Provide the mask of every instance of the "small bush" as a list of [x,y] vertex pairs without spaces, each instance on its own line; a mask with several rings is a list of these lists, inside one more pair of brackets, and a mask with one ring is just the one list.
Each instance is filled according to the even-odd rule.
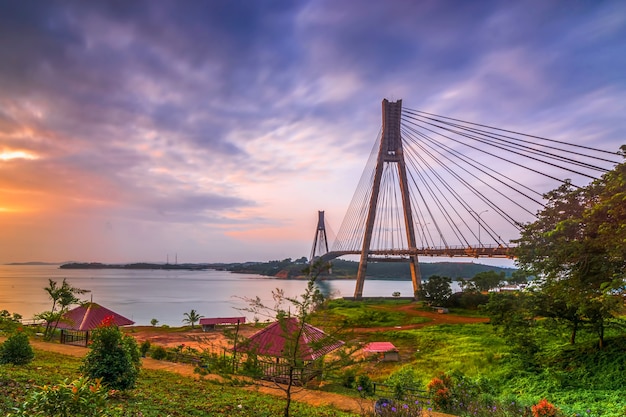
[[256,378],[263,376],[263,371],[256,355],[248,354],[245,361],[243,363],[242,370],[242,374]]
[[29,341],[28,337],[25,333],[18,331],[9,337],[0,347],[0,364],[6,364],[10,363],[16,365],[22,365],[30,363],[34,357],[34,353]]
[[83,377],[70,383],[65,380],[61,384],[53,386],[44,386],[30,393],[26,400],[16,411],[16,417],[57,417],[73,416],[96,417],[105,415],[106,401],[109,393],[101,384],[101,380],[91,380],[87,377]]
[[353,388],[355,387],[356,377],[356,371],[353,369],[346,369],[341,376],[341,385],[347,388]]
[[161,346],[156,346],[152,351],[151,356],[153,359],[158,360],[164,360],[167,356],[167,352],[165,348]]
[[403,400],[411,389],[419,386],[420,382],[415,369],[410,366],[405,366],[390,375],[385,383],[393,388],[394,396],[395,400]]
[[470,310],[477,310],[479,306],[488,303],[489,299],[489,295],[478,292],[472,291],[456,292],[449,298],[446,304],[450,307],[458,307]]
[[103,383],[116,390],[126,390],[134,387],[139,373],[140,365],[139,349],[135,340],[132,336],[124,335],[118,327],[112,323],[112,318],[105,320],[93,333],[91,349],[85,358],[81,369],[86,375],[92,378],[101,378]]
[[374,384],[371,380],[368,375],[359,375],[356,382],[357,386],[357,390],[359,391],[360,395],[364,397],[373,396],[375,392],[375,388]]
[[140,352],[142,357],[146,357],[146,356],[150,349],[151,345],[150,341],[148,340],[146,340],[142,342],[140,346]]
[[559,409],[549,402],[544,398],[538,404],[531,406],[533,417],[558,417],[562,415]]
[[8,310],[0,310],[0,333],[3,331],[10,333],[16,330],[21,325],[20,321],[23,317],[17,313],[10,314]]

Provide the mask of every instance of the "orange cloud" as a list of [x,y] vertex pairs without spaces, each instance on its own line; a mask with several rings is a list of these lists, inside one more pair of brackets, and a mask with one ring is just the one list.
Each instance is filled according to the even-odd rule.
[[0,161],[7,161],[15,159],[23,159],[34,160],[39,158],[39,157],[27,151],[21,150],[13,150],[5,149],[0,152]]

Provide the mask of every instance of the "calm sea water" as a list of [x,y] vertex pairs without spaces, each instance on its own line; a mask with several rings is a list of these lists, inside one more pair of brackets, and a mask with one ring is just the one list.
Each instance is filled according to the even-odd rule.
[[[125,270],[74,270],[60,269],[56,266],[26,266],[0,265],[0,309],[21,314],[26,319],[51,308],[51,301],[43,288],[48,286],[48,279],[53,279],[60,284],[64,277],[74,287],[90,290],[83,298],[90,299],[134,321],[138,325],[149,325],[152,318],[156,318],[162,325],[181,326],[184,313],[194,309],[204,317],[245,316],[252,321],[253,314],[237,310],[249,305],[244,299],[259,297],[268,305],[272,305],[272,290],[282,288],[287,296],[301,295],[306,285],[306,281],[282,280],[258,275],[242,274],[211,270],[201,271]],[[412,295],[412,285],[410,281],[365,280],[363,296],[390,296],[397,291],[406,296]],[[334,297],[353,296],[355,280],[329,280],[320,282],[320,288],[326,294]]]

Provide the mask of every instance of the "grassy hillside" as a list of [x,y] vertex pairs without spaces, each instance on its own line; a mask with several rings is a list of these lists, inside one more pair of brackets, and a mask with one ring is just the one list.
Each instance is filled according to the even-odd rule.
[[[143,369],[136,388],[124,394],[118,394],[109,400],[109,412],[104,416],[153,417],[169,416],[173,417],[206,416],[248,416],[271,417],[282,415],[283,401],[275,396],[265,395],[240,387],[183,377],[174,373]],[[30,365],[18,366],[0,365],[0,415],[5,416],[25,400],[26,396],[35,386],[54,385],[66,379],[73,380],[79,377],[80,359],[60,354],[37,350],[35,359]],[[305,404],[297,403],[292,406],[293,415],[307,417],[350,417],[355,415],[325,407],[313,408]]]
[[[579,333],[579,342],[575,345],[568,344],[568,334],[559,332],[559,328],[547,322],[538,322],[537,337],[541,343],[541,351],[531,359],[522,356],[500,336],[489,323],[428,325],[423,327],[411,326],[413,315],[411,309],[403,308],[409,302],[390,300],[383,304],[369,303],[354,303],[352,307],[345,300],[337,300],[325,317],[336,321],[349,320],[359,326],[366,321],[371,331],[361,335],[364,341],[391,341],[401,351],[402,363],[373,362],[356,371],[357,375],[374,375],[377,382],[390,385],[399,380],[425,389],[430,380],[442,373],[460,376],[459,380],[476,392],[476,402],[498,407],[515,402],[528,407],[545,398],[563,410],[566,416],[607,417],[626,417],[626,351],[626,334],[622,328],[612,328],[607,335],[607,346],[601,350],[597,348],[597,337],[590,330]],[[485,408],[483,413],[478,416],[495,415]],[[422,308],[419,303],[412,303],[414,311]],[[503,412],[497,416],[522,416]],[[399,318],[399,308],[405,316]],[[398,329],[398,321],[404,323]]]

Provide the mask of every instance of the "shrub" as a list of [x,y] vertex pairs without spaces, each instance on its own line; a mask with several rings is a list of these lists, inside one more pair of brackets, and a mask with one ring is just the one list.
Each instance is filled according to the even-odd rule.
[[167,352],[165,348],[161,346],[156,346],[153,350],[151,354],[151,357],[156,360],[162,360],[166,358],[167,356]]
[[341,385],[347,388],[354,388],[356,380],[356,371],[353,369],[346,369],[341,376]]
[[0,347],[0,364],[4,364],[11,363],[15,365],[22,365],[30,363],[35,356],[27,335],[20,330],[9,337]]
[[27,398],[16,411],[16,416],[23,417],[61,417],[72,416],[97,417],[105,415],[106,401],[109,393],[101,384],[101,380],[91,380],[87,377],[83,377],[70,383],[65,380],[61,384],[53,386],[44,386],[35,391],[31,392]]
[[[492,388],[487,380],[474,380],[465,376],[460,372],[456,371],[451,373],[443,373],[432,379],[427,386],[428,392],[435,409],[448,413],[456,415],[483,417],[493,417],[498,416],[531,417],[530,408],[518,403],[514,399],[508,398],[501,402],[492,395]],[[546,413],[545,417],[554,416]]]
[[139,373],[140,363],[139,351],[135,340],[132,336],[124,335],[109,317],[93,332],[90,352],[85,357],[81,370],[88,376],[92,378],[101,378],[103,383],[114,389],[121,390],[129,389],[134,387]]
[[146,357],[146,356],[150,349],[151,345],[150,341],[148,340],[146,340],[142,342],[140,346],[140,352],[142,357]]
[[0,310],[0,331],[5,331],[8,333],[12,332],[21,325],[20,321],[23,317],[17,313],[10,314],[8,310]]
[[393,388],[394,394],[394,398],[398,400],[403,400],[407,395],[410,389],[419,386],[419,380],[416,371],[410,366],[405,366],[395,372],[387,379],[386,383]]
[[452,384],[450,376],[443,374],[438,377],[433,378],[427,385],[427,389],[433,403],[437,409],[449,411],[452,407],[452,394],[450,388]]
[[489,295],[478,292],[473,291],[455,292],[448,300],[447,305],[451,307],[460,307],[466,309],[473,310],[477,310],[479,305],[486,304],[489,300]]
[[374,384],[371,380],[368,375],[359,375],[356,382],[357,386],[357,390],[359,391],[360,395],[364,397],[371,396],[375,395],[375,388]]
[[552,404],[550,403],[544,397],[538,404],[531,406],[533,417],[557,417],[561,415],[560,410]]
[[243,362],[242,371],[243,374],[252,377],[259,378],[263,376],[263,371],[261,366],[256,355],[252,354],[248,354],[245,361]]

